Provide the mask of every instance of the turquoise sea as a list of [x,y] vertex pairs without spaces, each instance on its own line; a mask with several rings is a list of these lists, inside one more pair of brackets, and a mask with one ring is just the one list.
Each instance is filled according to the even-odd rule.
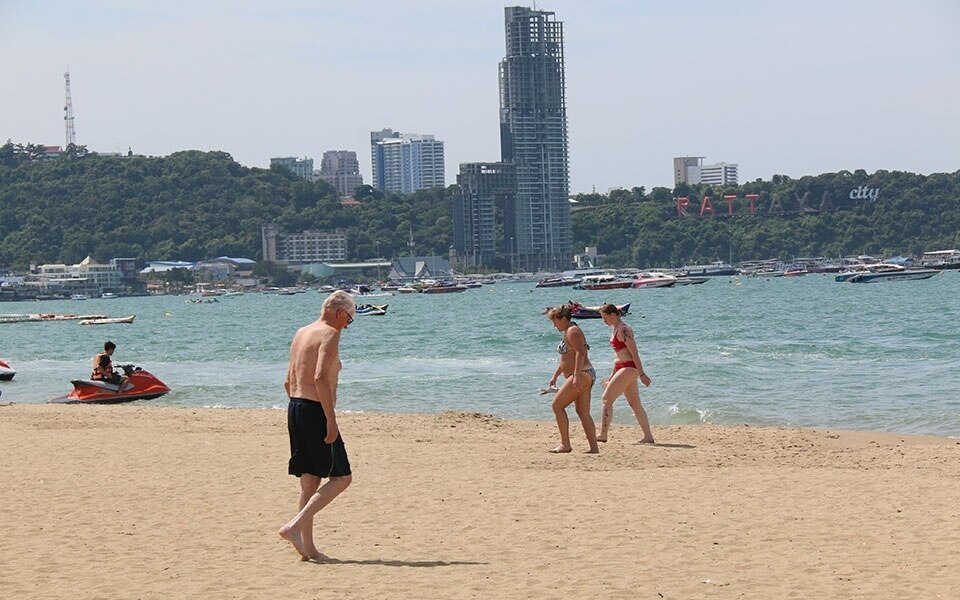
[[[340,410],[431,413],[449,410],[491,413],[506,418],[552,420],[548,397],[537,395],[553,372],[560,335],[540,312],[546,307],[574,299],[588,305],[610,302],[633,304],[628,321],[636,330],[642,359],[654,385],[640,390],[653,424],[732,423],[840,428],[960,436],[960,272],[945,272],[929,280],[867,284],[837,284],[829,274],[789,278],[715,278],[706,284],[667,289],[592,291],[534,288],[533,283],[498,283],[458,294],[375,297],[360,301],[390,304],[387,316],[358,317],[343,335]],[[0,355],[19,372],[12,382],[0,382],[3,402],[38,403],[70,391],[69,379],[87,377],[92,356],[108,338],[119,344],[113,362],[138,364],[164,380],[174,391],[150,403],[158,405],[277,409],[287,406],[283,388],[289,342],[296,329],[317,317],[324,294],[314,291],[290,296],[248,294],[209,304],[187,304],[183,296],[171,296],[0,304],[0,313],[92,313],[113,316],[138,315],[132,325],[80,326],[76,321],[0,324]],[[582,321],[595,367],[604,377],[611,369],[610,329],[598,320]],[[618,402],[615,422],[635,423],[623,399]],[[594,413],[599,413],[599,387],[594,390]]]

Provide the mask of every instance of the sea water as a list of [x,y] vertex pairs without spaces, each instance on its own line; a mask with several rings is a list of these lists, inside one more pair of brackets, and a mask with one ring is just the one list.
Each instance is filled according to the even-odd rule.
[[[387,316],[360,316],[343,334],[338,410],[429,413],[447,410],[489,413],[507,418],[551,420],[550,397],[537,394],[555,370],[560,335],[541,311],[572,299],[588,305],[632,303],[627,322],[634,328],[644,366],[654,383],[640,393],[653,424],[732,423],[842,428],[960,436],[960,272],[944,272],[929,280],[862,284],[836,283],[830,274],[783,278],[716,277],[704,284],[662,289],[580,291],[569,288],[536,289],[533,283],[498,283],[456,294],[411,294],[357,299],[389,305]],[[19,372],[12,382],[0,382],[3,402],[38,403],[70,391],[70,379],[88,377],[93,356],[108,338],[118,344],[113,363],[139,365],[163,379],[173,390],[150,404],[193,407],[285,408],[284,381],[290,341],[297,328],[317,318],[325,294],[312,291],[290,296],[251,293],[204,304],[187,303],[183,296],[167,296],[0,304],[2,313],[86,313],[120,316],[136,314],[135,323],[80,327],[77,321],[0,324],[0,355]],[[600,320],[580,321],[591,348],[590,358],[601,377],[609,375],[613,360],[609,328]],[[615,423],[635,423],[624,399],[617,403]],[[600,386],[594,388],[594,413],[599,413]]]

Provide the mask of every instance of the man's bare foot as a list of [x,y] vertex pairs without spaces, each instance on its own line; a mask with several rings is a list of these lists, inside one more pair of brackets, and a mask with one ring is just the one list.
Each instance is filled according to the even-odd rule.
[[331,560],[331,557],[328,556],[317,550],[315,550],[308,556],[301,556],[301,561],[312,561],[321,562]]
[[607,442],[607,438],[605,437],[599,437],[599,435],[596,439],[597,442],[605,443]]
[[649,444],[654,444],[655,442],[653,438],[647,439],[648,438],[644,438],[634,443],[636,444],[634,445]]
[[303,560],[309,560],[311,556],[307,549],[304,546],[301,535],[299,530],[295,530],[285,524],[279,531],[279,536],[292,544]]
[[572,452],[572,448],[568,447],[564,447],[562,445],[548,451],[551,453],[568,453]]
[[598,448],[596,449],[591,449],[583,452],[586,454],[599,454],[599,450]]

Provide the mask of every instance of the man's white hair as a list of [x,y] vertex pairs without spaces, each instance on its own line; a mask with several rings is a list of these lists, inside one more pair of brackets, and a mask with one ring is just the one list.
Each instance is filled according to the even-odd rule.
[[331,293],[325,300],[322,307],[323,312],[329,310],[334,311],[338,309],[342,309],[352,314],[356,308],[354,298],[344,291],[342,290],[338,290]]

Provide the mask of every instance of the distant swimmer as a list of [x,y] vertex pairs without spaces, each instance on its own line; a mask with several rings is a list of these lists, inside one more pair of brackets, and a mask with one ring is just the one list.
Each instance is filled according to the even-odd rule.
[[[342,366],[339,356],[339,344],[342,331],[353,321],[356,308],[352,297],[344,291],[335,291],[325,299],[319,319],[297,331],[291,344],[289,366],[284,388],[289,398],[287,421],[291,453],[287,472],[300,478],[299,512],[279,530],[279,535],[293,545],[303,560],[323,560],[329,558],[316,548],[313,537],[313,517],[348,487],[352,480],[351,469],[343,440],[340,434],[335,413],[339,372]],[[321,485],[324,477],[329,481]]]
[[591,390],[596,378],[596,373],[588,357],[589,346],[579,325],[571,321],[571,314],[569,306],[561,305],[548,310],[547,315],[559,332],[563,332],[563,338],[557,349],[559,356],[558,365],[547,387],[555,388],[558,378],[561,374],[566,378],[554,397],[552,405],[561,439],[561,444],[549,452],[556,453],[566,453],[572,451],[569,433],[569,419],[566,412],[567,405],[573,403],[587,439],[589,447],[588,453],[599,453],[595,425],[590,412]]
[[645,436],[636,443],[654,443],[654,439],[645,410],[641,404],[637,382],[638,378],[646,386],[651,386],[651,379],[644,371],[639,355],[632,329],[621,318],[620,311],[614,304],[604,304],[600,310],[604,322],[613,328],[610,344],[616,356],[611,376],[603,382],[605,388],[602,397],[601,429],[597,439],[601,442],[607,442],[608,432],[613,416],[613,403],[622,393],[627,399]]

